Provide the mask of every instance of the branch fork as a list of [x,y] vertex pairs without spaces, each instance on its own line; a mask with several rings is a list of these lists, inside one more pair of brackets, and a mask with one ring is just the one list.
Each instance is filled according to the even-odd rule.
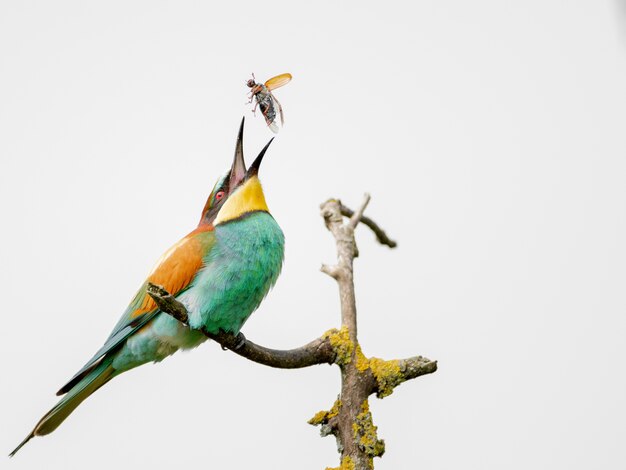
[[[339,366],[342,378],[341,393],[329,411],[319,411],[308,423],[320,426],[321,436],[335,435],[341,459],[340,467],[335,470],[370,470],[374,468],[373,458],[382,456],[385,449],[384,441],[378,439],[368,402],[369,396],[374,394],[380,398],[390,395],[397,386],[404,382],[437,371],[437,362],[418,356],[405,359],[385,360],[377,358],[367,358],[362,352],[357,337],[357,316],[353,277],[353,262],[358,253],[354,232],[360,222],[371,229],[380,243],[394,249],[397,245],[375,222],[363,215],[370,201],[370,194],[365,194],[362,203],[355,212],[349,209],[338,200],[330,199],[321,205],[321,214],[328,229],[335,238],[337,250],[337,263],[332,265],[322,264],[321,271],[335,279],[339,287],[342,328],[330,330],[304,346],[289,350],[277,350],[258,345],[247,339],[242,333],[234,334],[226,332],[213,333],[204,329],[199,330],[205,335],[227,349],[247,359],[271,367],[287,369],[301,368],[321,364],[335,364]],[[185,306],[161,286],[149,284],[146,291],[154,300],[161,311],[188,325],[188,314]]]

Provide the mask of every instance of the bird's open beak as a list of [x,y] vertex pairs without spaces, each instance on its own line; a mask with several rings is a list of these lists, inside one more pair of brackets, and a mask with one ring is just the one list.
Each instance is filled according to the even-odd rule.
[[243,135],[245,116],[241,122],[237,139],[234,158],[230,172],[229,187],[232,190],[238,186],[246,177],[246,169],[243,152]]
[[253,176],[257,176],[260,165],[263,158],[268,148],[274,139],[273,137],[264,147],[256,158],[251,165],[247,172],[246,178],[249,178]]
[[237,139],[234,158],[230,172],[229,183],[230,192],[232,191],[240,185],[245,180],[253,176],[257,176],[261,162],[268,148],[274,139],[272,138],[264,147],[248,169],[246,169],[243,152],[243,134],[245,117],[242,119]]

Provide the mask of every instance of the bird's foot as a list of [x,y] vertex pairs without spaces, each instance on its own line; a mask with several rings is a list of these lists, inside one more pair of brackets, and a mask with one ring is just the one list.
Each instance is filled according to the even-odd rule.
[[227,332],[221,329],[219,335],[224,342],[220,341],[220,346],[222,350],[229,350],[236,351],[242,348],[245,344],[247,340],[244,335],[240,331],[237,335],[233,335],[233,333]]
[[240,349],[245,345],[246,341],[246,339],[243,333],[239,332],[236,337],[236,343],[233,349],[235,350],[239,350]]

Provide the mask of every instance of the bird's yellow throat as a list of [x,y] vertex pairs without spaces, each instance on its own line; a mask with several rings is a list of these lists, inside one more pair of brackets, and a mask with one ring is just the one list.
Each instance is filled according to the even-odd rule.
[[264,211],[269,212],[260,181],[257,176],[252,176],[228,198],[220,210],[214,222],[215,225],[235,219],[248,212],[257,211]]

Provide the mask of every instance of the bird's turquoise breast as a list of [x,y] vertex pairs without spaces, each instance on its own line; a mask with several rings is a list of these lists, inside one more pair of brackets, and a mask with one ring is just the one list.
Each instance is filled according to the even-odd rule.
[[239,219],[215,226],[215,243],[204,259],[204,268],[199,272],[190,288],[177,298],[187,306],[190,313],[189,318],[191,328],[199,328],[203,326],[208,330],[215,333],[220,330],[237,333],[251,314],[259,305],[276,281],[282,266],[284,254],[284,234],[272,216],[265,212],[253,212]]

